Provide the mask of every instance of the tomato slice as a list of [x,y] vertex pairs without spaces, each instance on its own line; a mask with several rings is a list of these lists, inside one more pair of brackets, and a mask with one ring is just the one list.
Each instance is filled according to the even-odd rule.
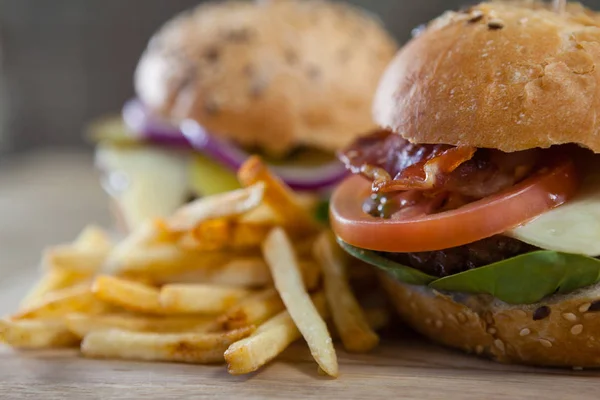
[[466,244],[501,233],[564,203],[576,192],[579,183],[574,163],[568,159],[561,159],[514,186],[508,189],[453,210],[415,217],[408,216],[391,219],[376,218],[362,211],[362,203],[370,193],[372,183],[359,175],[348,178],[336,189],[331,198],[330,215],[333,230],[342,240],[354,246],[371,250],[391,252],[411,252],[439,250]]

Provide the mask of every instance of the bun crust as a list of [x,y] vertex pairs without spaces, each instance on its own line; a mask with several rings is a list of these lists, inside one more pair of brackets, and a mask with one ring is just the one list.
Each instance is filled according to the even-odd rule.
[[308,145],[327,150],[335,150],[348,144],[356,136],[375,127],[370,110],[379,78],[397,50],[397,46],[378,21],[358,9],[344,4],[314,0],[272,0],[268,1],[228,1],[203,5],[168,22],[151,40],[139,63],[135,77],[135,85],[139,98],[154,111],[170,119],[192,118],[212,132],[232,139],[243,145],[255,146],[272,153],[284,153],[295,146]]
[[549,9],[550,5],[530,1],[483,3],[461,13],[450,12],[433,21],[427,29],[403,48],[390,65],[380,83],[373,109],[376,122],[415,143],[440,143],[498,149],[509,152],[566,143],[576,143],[600,153],[600,119],[597,115],[600,110],[600,16],[578,4],[570,3],[565,13],[559,14]]
[[567,295],[554,295],[539,303],[528,305],[509,305],[488,295],[451,294],[441,293],[426,287],[406,285],[397,281],[385,274],[381,274],[383,284],[398,312],[407,323],[421,333],[439,343],[507,363],[516,363],[543,366],[570,367],[600,367],[600,284],[581,289]]

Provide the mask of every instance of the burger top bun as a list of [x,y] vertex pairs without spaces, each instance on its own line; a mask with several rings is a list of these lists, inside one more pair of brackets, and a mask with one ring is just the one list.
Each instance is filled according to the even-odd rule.
[[273,0],[269,1],[228,1],[205,4],[180,15],[166,24],[151,40],[139,63],[135,76],[135,87],[140,98],[151,110],[173,120],[192,118],[213,133],[232,139],[243,145],[257,147],[269,153],[282,154],[296,146],[307,145],[327,150],[334,150],[348,144],[355,136],[375,127],[370,111],[377,82],[397,50],[396,44],[376,19],[353,7],[340,3],[312,0]]
[[536,304],[524,305],[510,305],[488,295],[475,295],[456,293],[441,293],[424,286],[412,286],[401,283],[384,274],[383,279],[384,286],[404,321],[421,333],[440,343],[472,353],[493,358],[501,362],[560,367],[600,367],[600,361],[600,283],[563,295],[553,295]]
[[422,143],[440,143],[498,149],[508,152],[567,143],[575,143],[600,153],[600,58],[600,16],[578,4],[569,3],[563,13],[553,12],[550,4],[528,1],[482,3],[463,12],[448,12],[433,22],[398,53],[381,80],[374,104],[374,115],[377,122],[413,142]]

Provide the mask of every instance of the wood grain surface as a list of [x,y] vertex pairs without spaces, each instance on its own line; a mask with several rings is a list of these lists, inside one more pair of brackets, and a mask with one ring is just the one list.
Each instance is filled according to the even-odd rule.
[[[169,399],[173,398],[228,399],[432,399],[594,399],[600,398],[600,372],[534,368],[502,365],[431,345],[407,332],[396,332],[394,338],[387,338],[375,353],[356,356],[339,351],[341,376],[336,380],[318,376],[317,367],[303,343],[296,343],[275,362],[257,373],[242,378],[227,375],[224,366],[199,366],[82,359],[76,351],[16,352],[0,346],[0,399]],[[42,245],[70,240],[88,221],[109,225],[108,211],[89,156],[67,153],[54,154],[35,154],[21,159],[0,164],[0,312],[5,313],[14,308],[36,274],[36,265]]]

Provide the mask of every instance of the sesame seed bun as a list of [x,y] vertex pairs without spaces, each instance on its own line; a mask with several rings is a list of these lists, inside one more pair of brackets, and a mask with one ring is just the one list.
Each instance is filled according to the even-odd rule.
[[453,293],[441,293],[424,286],[414,286],[401,283],[382,273],[382,281],[396,309],[407,323],[419,332],[439,343],[507,363],[562,367],[600,367],[600,283],[568,294],[551,296],[539,303],[527,305],[510,305],[488,295],[476,295]]
[[498,149],[509,152],[566,143],[576,143],[600,153],[600,119],[596,116],[600,107],[600,20],[600,16],[576,3],[570,3],[564,13],[552,12],[550,2],[523,1],[482,3],[464,12],[449,12],[432,22],[424,32],[410,42],[398,53],[381,80],[374,104],[374,116],[378,123],[417,143],[440,143]]
[[269,1],[226,1],[202,5],[171,20],[151,40],[139,63],[135,77],[135,86],[140,99],[154,111],[173,120],[192,118],[212,132],[232,139],[243,145],[254,146],[271,153],[284,153],[296,146],[305,145],[327,150],[335,150],[349,143],[354,138],[375,126],[370,110],[378,80],[398,48],[376,19],[356,8],[340,3],[311,0],[273,0]]

